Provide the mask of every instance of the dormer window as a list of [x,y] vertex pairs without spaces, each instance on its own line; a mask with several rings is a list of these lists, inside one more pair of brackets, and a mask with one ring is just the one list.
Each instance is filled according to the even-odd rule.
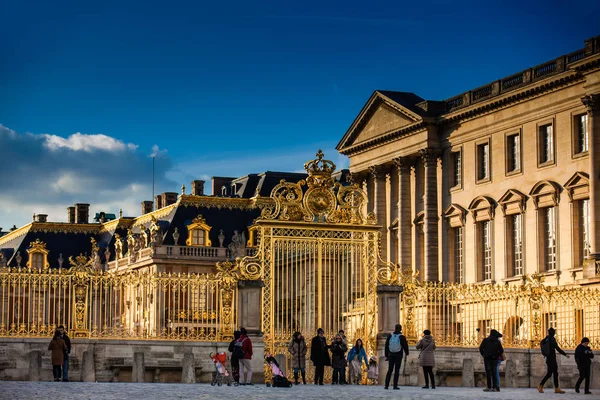
[[27,250],[28,254],[28,259],[27,268],[32,269],[45,270],[49,268],[49,264],[47,258],[49,252],[46,248],[46,243],[36,239],[36,241],[30,243],[30,248]]
[[186,241],[186,245],[191,246],[201,246],[210,247],[212,244],[209,238],[209,235],[211,228],[210,226],[206,224],[204,217],[200,214],[187,226],[188,232],[188,237]]

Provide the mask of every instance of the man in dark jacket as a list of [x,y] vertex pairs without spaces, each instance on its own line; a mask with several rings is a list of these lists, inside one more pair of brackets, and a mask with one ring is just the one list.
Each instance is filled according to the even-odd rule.
[[388,369],[385,381],[385,389],[389,388],[390,379],[393,371],[394,373],[393,389],[398,390],[398,380],[400,371],[400,367],[402,362],[403,352],[408,356],[409,352],[407,340],[401,332],[403,327],[399,324],[396,324],[394,332],[387,337],[384,350],[385,352],[385,357],[388,362]]
[[314,384],[323,385],[324,369],[325,366],[330,366],[331,362],[328,349],[329,347],[326,342],[323,329],[319,328],[317,331],[317,336],[314,337],[311,342],[311,353],[310,358],[314,365],[315,369]]
[[544,356],[546,357],[547,373],[540,383],[537,388],[540,393],[544,393],[543,387],[547,380],[552,376],[554,381],[555,393],[566,393],[560,389],[559,385],[558,368],[556,356],[556,351],[568,358],[570,358],[558,345],[555,336],[556,332],[554,328],[548,328],[548,335],[541,341],[542,353],[546,349]]
[[585,394],[592,394],[590,391],[590,374],[592,359],[595,356],[589,346],[589,339],[585,336],[577,347],[575,351],[575,359],[579,372],[579,377],[576,383],[575,387],[575,391],[579,394],[579,389],[582,382],[585,380]]
[[503,336],[496,330],[492,329],[489,336],[482,341],[479,347],[479,351],[484,360],[487,384],[484,391],[489,392],[495,392],[500,390],[494,386],[498,359],[504,351],[501,342],[498,340]]
[[71,344],[70,339],[65,331],[64,327],[65,326],[61,325],[57,328],[60,333],[61,339],[65,342],[66,350],[64,356],[64,361],[62,371],[62,378],[63,382],[68,382],[69,357],[71,349]]

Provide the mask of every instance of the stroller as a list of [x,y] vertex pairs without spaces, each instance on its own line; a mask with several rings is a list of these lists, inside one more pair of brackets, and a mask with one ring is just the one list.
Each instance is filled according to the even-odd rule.
[[[215,368],[215,372],[211,385],[214,386],[216,385],[221,386],[225,381],[228,387],[232,385],[232,379],[231,375],[225,366],[227,360],[227,356],[225,352],[221,352],[219,353],[210,353],[210,356],[214,364]],[[239,384],[235,381],[234,385],[236,386]]]
[[272,355],[267,353],[265,360],[266,364],[271,368],[272,372],[272,383],[267,383],[267,387],[271,386],[274,387],[292,387],[293,383],[287,379],[285,375],[281,370],[276,360]]

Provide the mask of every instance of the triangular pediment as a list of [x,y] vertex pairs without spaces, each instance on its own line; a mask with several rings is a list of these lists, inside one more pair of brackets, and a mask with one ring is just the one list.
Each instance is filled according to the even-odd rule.
[[382,92],[376,91],[371,97],[342,139],[336,148],[341,152],[356,145],[367,144],[373,141],[386,136],[422,121],[422,117],[415,110],[414,104],[409,107],[402,104],[403,101],[409,104],[419,98],[415,95],[398,92],[393,95],[386,95]]
[[525,207],[527,199],[527,196],[517,190],[513,189],[509,189],[498,201],[503,211],[504,215],[509,215],[522,213],[525,211]]

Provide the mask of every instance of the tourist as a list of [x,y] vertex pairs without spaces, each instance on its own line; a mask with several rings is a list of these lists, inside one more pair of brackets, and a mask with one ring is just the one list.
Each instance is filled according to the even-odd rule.
[[433,372],[433,368],[435,365],[435,360],[434,351],[436,347],[434,340],[431,334],[430,330],[424,330],[422,339],[420,339],[416,345],[416,349],[420,351],[418,358],[419,365],[422,366],[425,382],[425,386],[421,387],[424,389],[429,389],[430,385],[429,384],[431,381],[431,389],[436,389]]
[[356,343],[349,352],[347,358],[349,365],[349,374],[348,382],[351,384],[360,384],[362,377],[362,360],[368,369],[369,363],[365,349],[361,339],[357,339]]
[[331,364],[328,348],[329,347],[326,342],[323,329],[319,328],[317,331],[317,336],[314,337],[311,342],[311,355],[310,357],[312,362],[315,367],[314,384],[323,385],[324,369],[325,366],[330,366]]
[[575,391],[579,394],[579,389],[582,382],[585,380],[585,394],[592,394],[590,391],[590,375],[592,359],[594,355],[589,345],[589,339],[585,336],[577,347],[575,351],[575,359],[579,373],[579,377],[576,383],[575,387]]
[[403,355],[403,351],[408,356],[409,352],[407,340],[401,332],[403,327],[399,324],[396,324],[394,332],[388,335],[385,345],[384,351],[385,353],[385,358],[388,362],[388,369],[385,381],[385,389],[389,388],[390,379],[392,375],[392,371],[394,371],[393,389],[399,390],[398,381]]
[[[495,375],[495,386],[497,391],[500,391],[500,367],[502,362],[506,360],[506,356],[504,352],[498,357]],[[500,343],[502,343],[503,338],[499,338]]]
[[330,347],[332,355],[331,360],[331,364],[333,368],[332,385],[337,384],[344,384],[344,380],[342,373],[346,365],[346,361],[345,354],[347,350],[347,345],[344,343],[340,334],[337,334],[331,344]]
[[[347,384],[346,377],[346,366],[342,367],[341,376],[341,380],[340,384]],[[340,329],[338,332],[338,333],[342,338],[343,343],[347,346],[347,341],[346,336],[344,330]]]
[[239,383],[239,360],[236,354],[235,349],[235,345],[241,336],[241,332],[237,329],[234,333],[234,339],[230,342],[228,350],[231,354],[231,361],[232,375],[234,382]]
[[484,359],[484,363],[486,375],[487,384],[484,390],[486,392],[494,392],[499,391],[499,388],[495,386],[495,378],[498,358],[504,351],[502,345],[499,340],[502,336],[498,331],[492,329],[489,336],[483,340],[479,347],[479,351]]
[[544,393],[543,387],[547,380],[552,376],[554,381],[555,393],[566,393],[562,390],[561,390],[559,385],[558,368],[556,356],[556,351],[568,358],[571,358],[559,347],[555,337],[556,332],[554,328],[548,328],[548,334],[541,342],[541,349],[542,353],[546,359],[547,369],[547,373],[540,383],[537,388],[538,392]]
[[69,381],[68,377],[69,365],[69,357],[71,349],[71,343],[70,339],[65,331],[64,326],[60,325],[57,329],[61,334],[61,339],[65,342],[66,350],[64,356],[64,361],[62,371],[62,379],[64,383]]
[[64,356],[67,349],[66,346],[65,341],[61,338],[61,334],[59,330],[56,330],[52,340],[49,345],[48,350],[51,350],[51,360],[53,368],[53,374],[55,383],[61,381],[61,375],[62,367],[64,363]]
[[303,384],[306,384],[305,374],[306,362],[307,347],[304,338],[300,332],[295,332],[289,345],[288,349],[291,355],[291,361],[293,370],[294,378],[294,383],[298,386],[299,373],[300,371],[301,375]]
[[[235,351],[239,361],[240,385],[253,385],[251,381],[252,375],[252,370],[251,361],[253,353],[252,348],[252,342],[247,333],[246,329],[242,327],[240,330],[240,337],[236,343],[234,351]],[[246,372],[246,377],[244,380],[244,372]]]
[[369,381],[372,385],[376,385],[378,380],[379,370],[379,369],[376,356],[371,356],[369,360],[368,370],[367,377]]

